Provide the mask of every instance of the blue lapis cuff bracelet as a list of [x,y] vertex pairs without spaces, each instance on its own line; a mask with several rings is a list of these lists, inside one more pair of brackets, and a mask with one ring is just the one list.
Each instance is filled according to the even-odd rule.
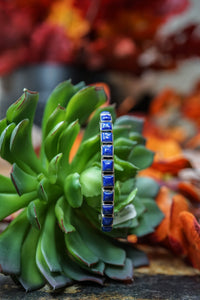
[[102,183],[102,198],[101,200],[102,204],[101,215],[102,213],[101,223],[102,231],[106,232],[110,232],[113,226],[114,204],[114,153],[113,140],[112,121],[112,117],[110,112],[104,111],[100,115],[100,125],[101,147],[101,161]]

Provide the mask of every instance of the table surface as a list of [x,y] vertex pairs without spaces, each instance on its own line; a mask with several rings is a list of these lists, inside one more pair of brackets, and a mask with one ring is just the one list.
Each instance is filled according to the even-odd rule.
[[[116,300],[145,300],[149,299],[170,300],[200,300],[200,271],[194,269],[167,250],[163,248],[144,245],[140,245],[139,247],[146,252],[150,260],[150,266],[139,268],[135,271],[135,275],[133,283],[127,284],[111,281],[106,281],[103,287],[93,284],[75,284],[57,292],[51,290],[47,285],[41,290],[29,293],[25,293],[23,289],[14,283],[9,276],[0,275],[0,300],[13,299],[35,299],[39,300],[50,299],[66,299],[93,300],[100,299],[105,300],[109,299]],[[0,174],[9,175],[10,167],[8,164],[0,159]]]

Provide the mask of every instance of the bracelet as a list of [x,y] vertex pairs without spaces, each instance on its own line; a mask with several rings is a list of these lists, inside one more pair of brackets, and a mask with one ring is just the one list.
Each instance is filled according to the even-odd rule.
[[112,119],[110,112],[104,111],[100,115],[100,124],[101,146],[101,162],[102,184],[102,189],[101,204],[102,202],[101,211],[101,225],[102,231],[107,232],[111,232],[113,225],[114,203],[114,161],[113,157],[114,151],[113,142]]

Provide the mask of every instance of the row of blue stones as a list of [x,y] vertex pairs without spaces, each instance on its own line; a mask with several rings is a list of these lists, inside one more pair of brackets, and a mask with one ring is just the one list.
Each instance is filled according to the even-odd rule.
[[113,222],[114,199],[114,176],[113,145],[112,121],[112,117],[110,113],[106,111],[101,113],[100,118],[101,143],[101,157],[102,179],[102,230],[106,232],[110,232],[112,230]]

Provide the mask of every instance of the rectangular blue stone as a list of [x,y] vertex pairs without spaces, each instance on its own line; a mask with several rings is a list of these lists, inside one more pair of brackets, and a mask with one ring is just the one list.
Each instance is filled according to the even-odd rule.
[[110,112],[107,112],[105,111],[101,113],[100,118],[101,122],[110,121],[112,121],[112,118]]
[[106,159],[108,160],[102,160],[102,171],[105,172],[113,172],[113,160]]
[[108,232],[112,231],[112,227],[110,226],[108,227],[102,226],[102,231],[107,232]]
[[101,123],[100,130],[105,131],[107,130],[110,131],[112,130],[112,123],[110,122],[103,122],[105,123]]
[[103,187],[110,187],[114,186],[114,176],[112,175],[103,175]]
[[113,205],[103,205],[102,208],[102,213],[105,215],[112,215],[113,213]]
[[113,141],[113,136],[112,132],[102,132],[101,135],[101,139],[102,143],[112,143]]
[[102,220],[102,225],[105,226],[111,226],[113,223],[113,217],[103,217]]
[[114,198],[114,191],[113,190],[111,191],[105,191],[104,189],[103,194],[103,202],[113,202]]
[[102,145],[102,156],[113,156],[113,145]]

